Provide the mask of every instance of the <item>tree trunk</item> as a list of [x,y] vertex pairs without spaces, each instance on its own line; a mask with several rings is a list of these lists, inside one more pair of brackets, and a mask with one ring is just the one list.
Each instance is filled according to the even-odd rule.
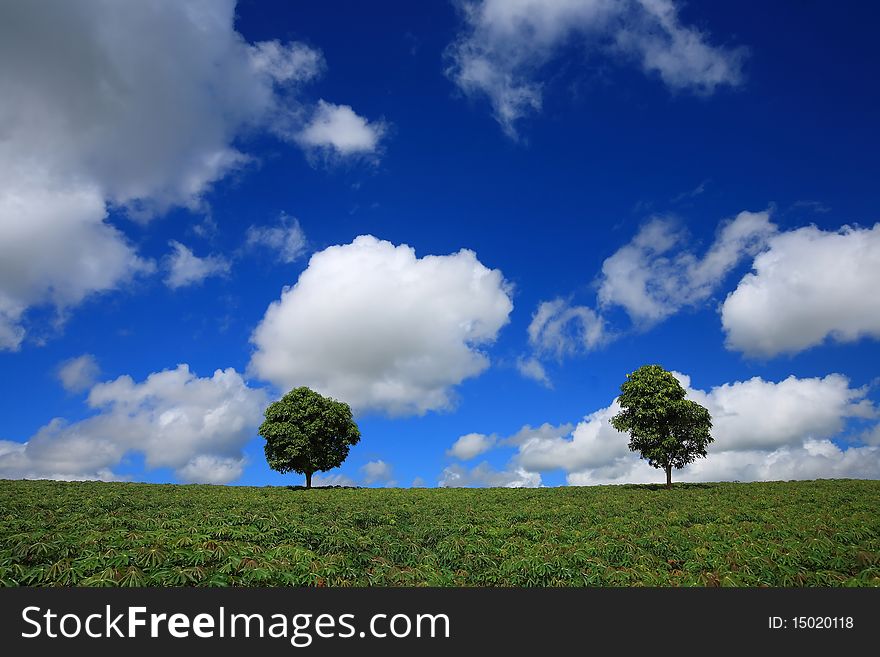
[[672,481],[671,476],[672,466],[670,465],[666,465],[666,488],[671,490],[672,486]]
[[312,472],[306,472],[306,488],[309,489],[312,487]]

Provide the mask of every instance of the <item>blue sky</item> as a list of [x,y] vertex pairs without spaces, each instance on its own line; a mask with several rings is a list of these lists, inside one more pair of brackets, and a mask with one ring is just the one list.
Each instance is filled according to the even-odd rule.
[[717,429],[709,457],[676,474],[680,480],[724,480],[880,477],[877,370],[880,354],[880,226],[876,210],[878,169],[877,9],[866,3],[718,3],[489,0],[469,3],[155,3],[127,8],[98,1],[0,8],[0,274],[0,477],[96,478],[273,485],[300,481],[268,470],[256,431],[263,406],[293,385],[308,385],[353,404],[364,439],[324,482],[381,485],[558,485],[660,480],[607,424],[625,374],[649,362],[677,372],[692,398],[710,407]]

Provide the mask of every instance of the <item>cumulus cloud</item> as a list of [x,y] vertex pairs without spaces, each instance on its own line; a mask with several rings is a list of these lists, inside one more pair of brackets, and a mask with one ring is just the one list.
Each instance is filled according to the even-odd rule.
[[721,224],[712,243],[701,257],[687,247],[687,232],[672,218],[655,217],[642,227],[630,242],[605,259],[597,282],[597,308],[574,304],[563,298],[540,302],[527,329],[531,356],[520,356],[520,373],[547,385],[551,384],[540,360],[550,357],[560,360],[564,357],[591,351],[612,342],[618,335],[606,319],[607,312],[614,307],[622,307],[638,329],[644,330],[687,307],[706,302],[717,290],[730,272],[744,260],[759,253],[777,231],[768,211],[759,212],[744,211]]
[[869,429],[865,430],[859,437],[860,440],[868,445],[880,446],[880,422]]
[[612,462],[617,458],[628,454],[627,439],[611,427],[610,420],[620,409],[615,401],[609,406],[589,415],[573,429],[568,424],[557,427],[550,425],[543,425],[542,430],[536,432],[527,426],[520,432],[515,462],[528,471],[537,472],[561,469],[570,472],[592,468]]
[[[109,481],[120,481],[126,479],[116,474],[109,468],[99,466],[106,460],[103,453],[91,461],[87,457],[86,452],[90,450],[90,445],[68,440],[63,446],[64,450],[71,449],[71,458],[67,461],[51,459],[36,463],[28,449],[29,444],[5,440],[0,440],[0,479],[49,479],[63,481],[82,481],[86,480]],[[98,466],[91,470],[87,469],[92,463]],[[57,464],[60,469],[53,471],[52,466]]]
[[584,306],[576,306],[563,299],[558,299],[540,303],[532,318],[528,330],[529,345],[539,353],[552,355],[558,358],[582,351],[589,351],[604,343],[608,339],[605,320],[593,310]]
[[277,83],[297,83],[309,81],[320,76],[326,68],[326,63],[321,52],[302,43],[296,42],[283,44],[276,40],[254,43],[249,52],[250,60],[252,66],[256,72]]
[[0,478],[112,479],[118,477],[113,471],[128,453],[143,453],[147,469],[166,467],[173,469],[179,480],[209,483],[227,483],[240,476],[244,463],[241,449],[255,434],[267,399],[264,391],[249,388],[235,369],[217,370],[212,377],[199,378],[185,365],[151,374],[140,384],[127,375],[93,386],[86,402],[97,413],[73,424],[57,417],[23,443],[5,442],[0,452]]
[[[877,408],[867,397],[867,388],[853,388],[847,378],[839,374],[810,378],[789,377],[779,382],[766,381],[758,377],[714,387],[708,391],[692,388],[689,376],[674,373],[687,391],[687,396],[708,408],[712,416],[714,441],[710,446],[708,456],[675,473],[678,480],[689,481],[795,479],[830,477],[859,477],[880,478],[880,453],[870,430],[856,440],[846,437],[847,424],[850,419],[863,420],[877,417]],[[575,426],[545,424],[537,428],[526,426],[513,436],[495,443],[517,447],[509,468],[534,473],[564,470],[571,485],[655,482],[659,473],[628,449],[628,435],[617,432],[609,421],[620,409],[615,399],[611,404],[588,415]],[[832,441],[842,439],[854,445],[845,450]]]
[[685,248],[686,234],[670,219],[656,218],[647,223],[630,242],[604,261],[599,281],[598,299],[601,307],[622,306],[636,324],[649,325],[660,321],[684,308],[706,300],[718,287],[728,273],[745,258],[753,256],[766,246],[768,239],[777,231],[770,219],[770,211],[756,212],[742,211],[735,218],[723,223],[713,243],[702,258]]
[[177,474],[184,481],[194,483],[226,483],[236,480],[241,476],[246,462],[245,458],[227,457],[221,457],[213,455],[198,455],[186,463],[183,467],[178,469]]
[[378,483],[382,483],[387,486],[393,485],[393,469],[391,465],[382,460],[375,460],[367,463],[360,468],[365,483],[369,484]]
[[471,433],[459,437],[453,444],[451,448],[447,451],[447,455],[454,457],[461,460],[469,460],[492,449],[497,441],[497,437],[493,435],[488,435],[476,433]]
[[615,334],[604,317],[611,308],[622,307],[638,329],[646,329],[685,309],[708,301],[735,267],[751,258],[753,272],[746,274],[719,307],[727,347],[754,357],[770,357],[785,353],[796,353],[829,340],[844,342],[880,337],[880,298],[874,291],[880,284],[880,223],[870,228],[844,227],[837,231],[824,231],[813,225],[780,233],[767,212],[743,212],[721,224],[713,242],[702,256],[687,247],[687,233],[671,218],[655,217],[642,227],[632,240],[605,260],[597,282],[597,309],[574,305],[562,298],[540,303],[527,330],[532,354],[520,357],[520,373],[545,384],[550,383],[540,359],[585,352],[614,340]]
[[717,87],[725,85],[738,86],[743,82],[742,67],[747,52],[743,47],[731,48],[713,46],[708,43],[708,36],[696,29],[683,25],[679,19],[677,3],[673,0],[637,0],[638,7],[633,22],[625,25],[615,34],[616,46],[619,50],[637,60],[645,71],[658,74],[667,86],[672,90],[690,89],[700,93],[713,93]]
[[554,358],[559,361],[568,356],[586,353],[608,343],[615,338],[606,321],[596,310],[582,305],[573,305],[569,300],[558,298],[551,301],[540,302],[528,327],[528,340],[531,354],[520,354],[516,362],[517,369],[522,376],[533,380],[548,388],[553,388],[553,384],[541,359]]
[[578,47],[582,55],[602,55],[638,64],[646,73],[657,75],[671,90],[688,90],[709,94],[722,85],[737,86],[744,80],[741,71],[745,55],[744,49],[712,46],[706,34],[681,22],[676,3],[671,0],[626,0],[619,2],[600,0],[465,0],[460,4],[465,27],[447,50],[447,76],[467,95],[487,97],[496,119],[509,137],[517,137],[516,123],[522,118],[541,109],[543,90],[540,80],[542,72],[567,46]]
[[212,255],[204,257],[198,257],[186,246],[172,239],[169,244],[172,248],[172,252],[166,257],[165,264],[167,272],[165,283],[172,289],[198,284],[208,277],[228,274],[230,270],[230,263],[220,255]]
[[313,255],[294,287],[286,288],[278,301],[272,302],[250,339],[256,348],[248,370],[285,390],[302,384],[349,403],[356,410],[378,410],[393,415],[419,414],[452,406],[452,388],[466,379],[478,375],[489,366],[489,358],[480,348],[492,343],[512,312],[510,290],[500,271],[486,268],[471,250],[463,250],[450,255],[417,257],[413,248],[379,240],[371,236],[360,236],[348,245],[333,246]]
[[325,474],[315,473],[312,478],[312,483],[313,487],[330,486],[338,486],[355,487],[357,486],[357,482],[347,475],[340,473]]
[[[530,468],[519,458],[515,457],[501,470],[496,469],[485,461],[469,469],[461,464],[452,464],[443,470],[438,485],[444,487],[538,487],[543,484],[538,468]],[[523,446],[531,441],[547,441],[558,440],[572,432],[573,425],[567,424],[556,426],[546,423],[537,427],[526,425],[513,435],[502,438],[494,434],[489,435],[474,433],[461,436],[446,453],[461,460],[470,460],[493,449],[512,446],[517,447],[519,455]]]
[[371,122],[356,114],[349,105],[338,105],[320,100],[309,121],[293,138],[304,148],[342,156],[361,155],[375,153],[386,128],[382,122]]
[[545,368],[541,361],[532,356],[518,356],[516,363],[517,369],[522,376],[534,380],[548,388],[554,387]]
[[484,462],[470,469],[458,464],[451,465],[444,469],[438,482],[438,486],[451,488],[460,487],[495,487],[516,488],[537,487],[541,486],[541,477],[539,473],[528,472],[522,468],[499,470],[493,469],[488,463]]
[[57,373],[58,378],[65,390],[75,393],[82,392],[92,387],[97,380],[100,370],[96,358],[91,354],[84,354],[78,357],[64,361],[59,367]]
[[[205,191],[227,174],[248,164],[252,158],[235,146],[237,138],[261,129],[286,137],[288,132],[300,130],[312,104],[301,93],[302,84],[323,71],[323,55],[303,43],[270,41],[248,44],[234,28],[235,0],[124,2],[52,0],[38,3],[4,3],[0,9],[0,121],[4,131],[0,143],[0,349],[18,349],[26,333],[25,313],[33,306],[52,305],[60,316],[92,293],[121,288],[134,276],[154,269],[107,219],[109,209],[123,209],[134,219],[145,220],[172,207],[202,208]],[[350,131],[343,131],[339,143],[351,143]]]
[[116,204],[147,203],[159,207],[200,205],[202,192],[213,182],[250,159],[232,145],[236,136],[253,128],[271,128],[291,102],[302,104],[291,92],[323,71],[322,53],[302,43],[270,41],[248,44],[234,28],[235,0],[198,0],[183,5],[169,0],[152,3],[85,1],[75,3],[51,2],[51,12],[43,5],[4,6],[0,43],[4,90],[3,123],[12,125],[3,149],[24,157],[23,169],[37,168],[69,182],[90,180],[105,198]]
[[[90,295],[115,289],[139,275],[151,273],[155,268],[154,263],[138,256],[129,242],[119,230],[105,222],[106,210],[102,196],[94,186],[61,183],[44,174],[32,175],[25,171],[27,160],[16,161],[19,155],[12,146],[18,132],[12,128],[7,139],[0,139],[0,350],[18,350],[26,334],[25,312],[31,307],[46,305],[54,307],[58,319],[63,319],[69,310]],[[5,101],[0,106],[0,124],[3,123]],[[0,54],[3,47],[0,35]]]
[[265,248],[275,253],[278,260],[288,264],[297,260],[305,254],[307,246],[306,237],[298,219],[289,216],[285,213],[281,213],[278,224],[273,226],[249,226],[246,235],[246,246],[250,248]]
[[712,447],[717,450],[770,449],[798,443],[806,438],[816,439],[833,437],[841,432],[848,418],[873,418],[876,414],[876,407],[866,398],[867,388],[852,388],[847,377],[840,374],[831,374],[824,377],[800,378],[792,376],[778,382],[766,381],[759,377],[714,387],[707,393],[691,387],[689,377],[679,374],[679,379],[688,391],[689,398],[707,407],[712,414],[715,440]]
[[[850,447],[844,450],[829,440],[806,440],[802,444],[782,447],[770,451],[760,450],[729,451],[710,454],[710,458],[700,460],[673,474],[675,479],[686,482],[719,481],[759,481],[804,480],[831,478],[849,478],[880,479],[880,447]],[[611,465],[587,471],[570,473],[566,478],[569,485],[613,484],[657,481],[657,471],[632,455],[619,459]]]
[[569,434],[573,430],[574,425],[570,423],[563,424],[557,426],[550,423],[545,423],[537,427],[533,427],[527,424],[514,434],[499,441],[499,444],[519,446],[532,439],[550,439]]
[[723,303],[721,313],[728,348],[753,356],[766,357],[801,351],[830,339],[839,342],[851,342],[864,337],[880,338],[880,296],[876,293],[880,285],[880,222],[871,228],[844,227],[838,231],[824,231],[812,225],[777,235],[770,240],[768,249],[755,258],[752,273],[747,274]]

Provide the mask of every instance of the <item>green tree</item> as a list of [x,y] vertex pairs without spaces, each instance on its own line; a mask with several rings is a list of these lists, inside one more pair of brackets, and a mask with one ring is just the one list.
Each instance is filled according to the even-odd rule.
[[360,433],[348,404],[323,396],[306,387],[299,387],[290,391],[280,400],[269,405],[265,412],[265,420],[259,428],[259,434],[266,440],[265,453],[269,467],[281,473],[292,471],[306,475],[306,487],[310,489],[313,472],[326,471],[339,466],[347,457],[351,446],[359,443]]
[[610,420],[612,425],[617,431],[630,433],[629,449],[638,452],[652,467],[665,469],[667,489],[672,487],[671,468],[680,469],[697,458],[706,456],[708,444],[713,441],[710,431],[712,427],[711,417],[707,409],[699,404],[685,398],[686,392],[674,376],[659,365],[646,365],[627,375],[627,379],[621,386],[621,393],[618,400],[622,410]]

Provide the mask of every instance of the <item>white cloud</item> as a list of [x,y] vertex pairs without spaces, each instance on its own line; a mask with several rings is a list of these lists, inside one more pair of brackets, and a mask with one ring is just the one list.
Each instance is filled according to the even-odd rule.
[[[673,480],[688,482],[715,481],[761,481],[804,480],[830,478],[849,478],[880,479],[880,447],[853,447],[843,450],[829,440],[807,440],[799,445],[786,446],[771,450],[751,450],[710,453],[710,458],[700,460],[673,474]],[[618,460],[610,466],[569,474],[566,481],[570,485],[583,485],[658,482],[658,471],[632,454]]]
[[227,457],[221,457],[213,455],[198,455],[177,471],[178,476],[185,481],[195,483],[226,483],[236,480],[241,476],[246,462],[245,458]]
[[297,83],[309,81],[320,76],[325,71],[326,65],[322,53],[302,43],[295,42],[283,44],[276,40],[255,43],[251,48],[250,53],[251,66],[259,73],[278,83]]
[[0,30],[0,62],[5,62],[2,79],[4,103],[0,115],[8,128],[3,157],[22,156],[21,171],[41,170],[70,184],[88,181],[112,204],[135,204],[140,211],[178,205],[194,207],[208,186],[249,159],[232,145],[235,137],[246,130],[269,127],[290,100],[291,84],[313,78],[321,71],[322,54],[301,43],[262,42],[249,45],[234,28],[235,0],[198,0],[184,4],[168,0],[152,3],[85,1],[73,3],[54,1],[50,11],[43,5],[4,6]]
[[59,317],[93,293],[122,288],[135,275],[153,270],[152,264],[140,258],[123,234],[107,222],[108,209],[123,209],[132,217],[143,221],[176,205],[196,210],[204,206],[203,196],[213,183],[252,160],[235,146],[238,137],[265,129],[280,135],[300,129],[311,103],[301,98],[300,84],[317,76],[323,68],[321,53],[303,44],[272,41],[249,44],[235,29],[235,0],[124,2],[51,0],[43,3],[3,3],[0,12],[0,120],[4,132],[0,141],[0,349],[18,349],[25,336],[27,309],[45,305],[55,307]]
[[[12,152],[11,137],[0,140],[0,349],[18,350],[25,336],[25,313],[31,306],[52,305],[60,318],[90,295],[119,287],[137,275],[153,272],[154,264],[139,257],[120,231],[104,222],[106,212],[104,202],[98,190],[91,186],[60,183],[44,175],[39,181],[27,176],[25,162],[17,163],[18,153]],[[14,128],[8,134],[18,134]]]
[[76,393],[82,392],[92,387],[97,380],[100,370],[96,358],[91,354],[84,354],[80,356],[63,362],[59,367],[57,373],[58,378],[65,390]]
[[290,217],[282,212],[278,224],[274,226],[250,226],[247,231],[246,238],[246,247],[261,247],[269,249],[276,253],[277,258],[284,263],[291,263],[297,260],[305,254],[307,245],[306,237],[298,219]]
[[529,471],[537,472],[561,469],[570,472],[593,468],[612,462],[617,458],[628,454],[628,439],[610,426],[610,418],[620,410],[615,401],[608,407],[590,414],[572,430],[570,425],[564,425],[554,431],[552,425],[545,425],[543,431],[537,432],[525,430],[521,434],[515,462]]
[[312,478],[312,483],[313,487],[328,486],[337,486],[356,487],[357,483],[349,476],[339,473],[327,474],[315,473]]
[[[689,377],[675,372],[690,398],[707,407],[712,417],[714,442],[709,446],[708,456],[673,474],[677,480],[690,481],[791,479],[846,476],[880,478],[880,452],[872,442],[873,433],[867,432],[860,439],[869,446],[840,449],[830,440],[844,437],[848,420],[875,418],[878,410],[866,397],[867,388],[852,388],[847,378],[839,374],[831,374],[822,378],[797,378],[793,376],[778,382],[769,382],[757,377],[715,387],[708,392],[691,387]],[[568,473],[568,482],[575,485],[658,481],[663,474],[649,466],[628,449],[628,435],[616,432],[609,420],[620,410],[616,400],[608,406],[592,413],[576,425],[525,427],[515,435],[497,443],[518,448],[510,466],[534,473],[562,470]]]
[[696,29],[682,25],[678,16],[678,8],[674,0],[637,0],[638,9],[632,23],[625,24],[615,35],[616,47],[639,61],[646,72],[657,73],[671,90],[692,89],[699,93],[712,93],[717,87],[725,85],[737,86],[743,82],[742,69],[746,53],[744,48],[722,48],[709,45],[706,35]]
[[613,341],[618,335],[605,318],[607,311],[616,306],[622,307],[638,328],[645,329],[688,307],[705,302],[718,288],[729,273],[744,259],[758,253],[776,232],[768,211],[754,212],[743,211],[733,218],[721,223],[714,241],[702,257],[686,249],[686,232],[672,219],[656,217],[643,226],[630,242],[619,249],[604,261],[597,282],[598,309],[573,304],[562,298],[539,303],[527,330],[531,356],[520,356],[517,367],[522,374],[549,386],[549,380],[540,359],[550,357],[558,359],[596,349]]
[[438,482],[439,487],[497,487],[514,488],[537,487],[541,486],[541,477],[538,473],[528,472],[522,468],[507,469],[499,471],[494,469],[487,463],[483,462],[473,468],[469,469],[457,464],[451,465],[444,469]]
[[95,415],[74,423],[54,419],[25,442],[7,444],[0,454],[0,478],[116,478],[113,469],[131,452],[144,454],[146,469],[171,467],[180,480],[210,483],[226,483],[240,476],[243,465],[241,449],[256,433],[266,401],[264,391],[249,388],[235,369],[217,370],[212,377],[198,378],[183,364],[174,369],[151,374],[140,384],[128,376],[94,386],[88,395],[88,405],[97,411]]
[[711,93],[720,85],[736,86],[742,82],[741,68],[745,55],[743,48],[730,49],[710,45],[706,34],[681,24],[675,3],[670,0],[625,0],[618,2],[603,0],[475,0],[461,2],[465,28],[445,52],[449,63],[446,73],[465,94],[488,97],[496,119],[508,136],[517,137],[516,124],[518,120],[541,109],[543,92],[540,80],[543,70],[568,46],[578,46],[583,57],[597,53],[637,62],[645,72],[658,75],[671,90],[689,89],[701,93]]
[[775,383],[756,377],[745,381],[730,383],[715,387],[708,393],[691,388],[689,377],[678,375],[688,391],[689,398],[709,408],[713,419],[713,434],[716,439],[711,447],[717,450],[770,449],[798,443],[805,439],[824,439],[840,434],[847,418],[870,418],[875,416],[876,410],[872,403],[865,398],[867,388],[851,388],[848,379],[840,374],[831,374],[821,378],[799,378],[792,376]]
[[[85,458],[71,464],[67,463],[60,463],[62,470],[54,471],[49,467],[57,462],[45,463],[35,463],[28,451],[28,443],[22,443],[14,441],[0,440],[0,479],[50,479],[62,481],[81,481],[86,480],[109,481],[120,481],[125,479],[113,473],[109,468],[99,467],[89,472],[86,468],[89,464]],[[88,450],[89,446],[75,443],[68,441],[63,447],[71,450],[73,458]],[[100,463],[102,459],[98,458],[96,462]]]
[[634,322],[643,325],[648,325],[661,321],[684,307],[702,302],[709,298],[730,271],[746,257],[753,256],[766,246],[767,240],[777,231],[770,219],[769,211],[757,212],[742,211],[734,218],[722,224],[716,239],[702,258],[683,248],[685,234],[669,219],[655,218],[643,227],[633,240],[604,261],[600,278],[598,295],[600,306],[605,307],[616,305],[623,307]]
[[447,452],[447,454],[461,460],[469,460],[492,449],[497,441],[497,437],[493,435],[488,435],[476,433],[471,433],[459,437]]
[[548,388],[552,388],[553,386],[544,366],[537,358],[532,357],[521,356],[517,358],[516,365],[517,369],[522,376],[534,380]]
[[802,443],[783,446],[771,451],[732,451],[721,454],[716,461],[692,464],[686,480],[722,479],[727,480],[779,480],[833,478],[859,478],[880,479],[880,450],[876,447],[853,447],[843,450],[830,440],[824,439],[818,440],[806,439]]
[[230,263],[220,255],[212,255],[204,257],[195,256],[189,248],[173,239],[169,244],[173,250],[166,258],[165,265],[167,272],[165,282],[170,288],[175,289],[200,283],[206,278],[213,276],[219,276],[228,274],[230,270]]
[[284,289],[280,299],[271,304],[250,339],[256,347],[248,369],[285,390],[302,384],[350,404],[356,410],[380,410],[392,415],[419,414],[452,406],[452,387],[488,368],[490,359],[479,348],[492,343],[512,310],[509,287],[500,271],[486,268],[471,250],[463,250],[450,255],[417,257],[412,247],[379,240],[371,236],[360,236],[348,245],[333,246],[314,254],[294,287]]
[[547,440],[567,435],[574,429],[574,425],[569,423],[557,426],[550,423],[545,423],[537,427],[533,427],[530,425],[525,425],[516,433],[500,441],[499,444],[519,446],[530,440],[537,439]]
[[304,149],[314,149],[342,156],[375,153],[386,128],[382,122],[370,122],[357,114],[347,105],[338,105],[320,100],[309,122],[293,137]]
[[365,483],[370,484],[379,482],[387,484],[392,481],[393,473],[393,469],[391,465],[382,460],[375,460],[367,463],[360,468]]
[[421,488],[426,487],[426,481],[421,477],[418,476],[413,479],[411,486],[413,488]]
[[822,343],[828,338],[840,342],[851,342],[863,337],[880,338],[880,237],[880,222],[869,229],[845,227],[835,233],[810,226],[780,234],[770,240],[769,249],[755,258],[752,273],[747,274],[723,303],[721,313],[728,348],[754,356],[770,357],[783,353],[794,353]]
[[880,446],[880,422],[872,427],[864,431],[859,437],[859,439],[868,445]]
[[530,346],[539,353],[552,355],[558,358],[578,352],[591,350],[602,344],[608,339],[604,319],[593,310],[583,306],[573,306],[563,299],[557,299],[552,301],[540,303],[528,327],[528,334]]

